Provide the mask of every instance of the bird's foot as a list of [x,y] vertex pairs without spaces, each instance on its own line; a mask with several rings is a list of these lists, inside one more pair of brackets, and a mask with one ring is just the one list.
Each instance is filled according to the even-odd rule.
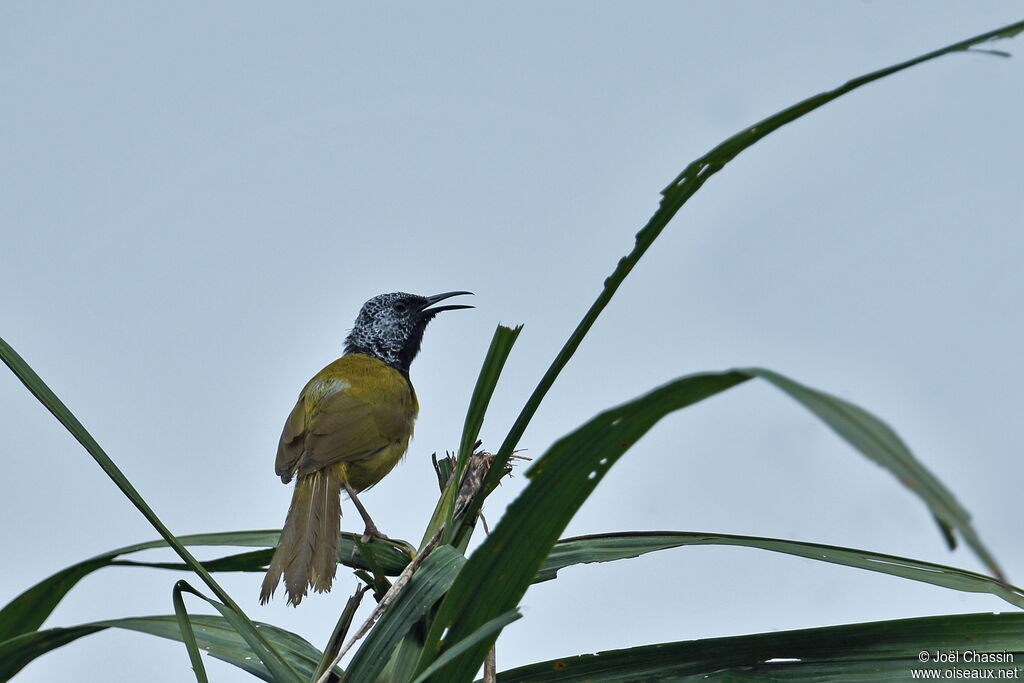
[[374,525],[367,525],[360,540],[361,543],[366,544],[375,538],[386,541],[391,539],[382,533]]

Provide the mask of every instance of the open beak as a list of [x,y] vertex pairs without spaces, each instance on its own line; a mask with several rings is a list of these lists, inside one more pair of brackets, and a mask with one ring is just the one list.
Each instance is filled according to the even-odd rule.
[[455,296],[462,295],[472,295],[472,292],[464,291],[454,291],[425,297],[425,302],[419,311],[423,315],[427,315],[432,316],[443,311],[474,308],[470,305],[450,305],[433,308],[426,308],[436,303]]

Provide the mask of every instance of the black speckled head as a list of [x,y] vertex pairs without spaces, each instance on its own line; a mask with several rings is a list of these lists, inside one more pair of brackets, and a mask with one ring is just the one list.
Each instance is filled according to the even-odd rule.
[[458,295],[472,294],[465,291],[454,291],[427,297],[401,292],[382,294],[372,298],[363,305],[352,329],[345,342],[345,353],[360,353],[376,357],[408,376],[410,364],[420,350],[424,329],[437,313],[447,310],[473,308],[467,305],[453,305],[427,308],[440,301]]

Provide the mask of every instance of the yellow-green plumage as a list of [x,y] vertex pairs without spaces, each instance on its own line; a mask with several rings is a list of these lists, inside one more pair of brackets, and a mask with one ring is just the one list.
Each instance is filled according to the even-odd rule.
[[457,291],[427,297],[398,292],[379,295],[365,302],[345,343],[345,355],[324,368],[307,383],[287,419],[278,447],[275,470],[285,484],[297,477],[294,494],[280,538],[261,588],[261,603],[267,603],[283,576],[289,603],[298,605],[310,587],[319,592],[328,591],[335,575],[341,516],[340,492],[347,491],[365,521],[367,535],[380,535],[356,494],[376,484],[394,468],[408,448],[419,406],[409,378],[409,366],[419,351],[425,327],[439,312],[472,307],[463,305],[430,306],[445,299],[470,292]]
[[374,485],[392,470],[407,450],[418,408],[415,393],[409,380],[397,370],[372,356],[355,353],[346,355],[324,368],[307,383],[287,420],[280,440],[275,470],[287,482],[296,474],[298,479],[280,541],[262,586],[260,602],[267,602],[283,575],[289,602],[297,605],[306,594],[308,585],[320,593],[329,590],[335,574],[341,514],[340,493],[345,481],[358,493]]

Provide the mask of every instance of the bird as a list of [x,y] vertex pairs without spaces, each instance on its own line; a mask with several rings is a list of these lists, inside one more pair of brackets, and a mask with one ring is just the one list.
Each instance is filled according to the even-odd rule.
[[285,423],[277,451],[275,470],[285,484],[296,478],[293,495],[282,532],[261,587],[260,604],[267,604],[283,577],[288,603],[297,607],[310,588],[320,593],[329,591],[335,575],[341,524],[341,490],[346,492],[365,522],[364,542],[375,536],[384,539],[356,495],[377,483],[392,470],[407,452],[419,406],[409,375],[410,365],[420,350],[425,327],[440,312],[473,307],[468,305],[431,306],[451,297],[473,294],[463,290],[428,296],[396,292],[375,296],[364,303],[345,342],[343,355],[322,369],[305,385]]

